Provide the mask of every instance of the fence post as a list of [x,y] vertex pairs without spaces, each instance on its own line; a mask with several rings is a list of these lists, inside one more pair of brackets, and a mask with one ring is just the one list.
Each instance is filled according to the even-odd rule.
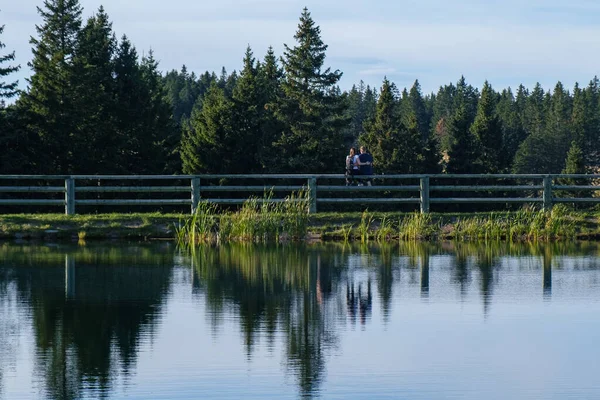
[[198,204],[200,200],[200,179],[199,177],[195,177],[191,179],[191,213],[193,214],[195,213],[198,206]]
[[552,176],[548,175],[543,177],[543,207],[544,211],[550,211],[552,208]]
[[430,202],[429,177],[425,176],[420,179],[420,210],[422,214],[429,213],[430,209]]
[[70,177],[65,180],[65,215],[75,215],[75,183],[74,178]]
[[317,212],[317,189],[316,178],[314,177],[308,179],[308,185],[309,207],[309,211],[308,209],[309,214],[312,214]]

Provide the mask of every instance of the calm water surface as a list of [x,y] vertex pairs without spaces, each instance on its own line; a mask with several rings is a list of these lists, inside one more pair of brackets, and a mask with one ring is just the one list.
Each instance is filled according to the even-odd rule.
[[274,399],[308,397],[331,399],[600,399],[600,246],[592,243],[525,245],[444,243],[346,247],[341,245],[229,246],[197,248],[191,255],[168,243],[120,245],[36,245],[0,244],[0,399],[199,399]]

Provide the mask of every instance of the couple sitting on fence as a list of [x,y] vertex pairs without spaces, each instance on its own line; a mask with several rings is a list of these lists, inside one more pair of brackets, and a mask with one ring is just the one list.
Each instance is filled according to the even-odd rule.
[[368,176],[372,175],[373,158],[364,146],[360,146],[360,155],[357,155],[354,147],[350,148],[350,152],[346,159],[346,186],[354,185],[358,182],[358,186],[362,186],[365,182],[369,186],[373,185],[370,178],[364,180],[355,178],[355,176],[361,175]]

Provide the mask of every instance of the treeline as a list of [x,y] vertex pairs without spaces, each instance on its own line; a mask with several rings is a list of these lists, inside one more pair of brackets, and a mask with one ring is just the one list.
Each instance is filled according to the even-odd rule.
[[539,86],[495,91],[487,81],[480,90],[467,83],[465,78],[439,88],[438,92],[424,95],[417,80],[410,89],[401,90],[386,78],[378,90],[361,82],[344,92],[338,86],[342,73],[325,66],[327,45],[321,40],[320,29],[305,8],[301,14],[293,46],[285,46],[281,58],[271,49],[259,60],[248,46],[239,71],[206,72],[198,76],[184,68],[162,76],[151,51],[141,58],[125,35],[117,41],[106,13],[102,8],[83,24],[81,17],[82,9],[77,0],[46,0],[39,12],[43,23],[37,27],[37,37],[31,39],[33,58],[30,65],[33,71],[26,91],[18,93],[9,76],[19,68],[13,65],[14,53],[0,54],[0,99],[18,96],[15,104],[0,107],[0,173],[147,173],[343,173],[344,157],[350,146],[366,145],[374,156],[376,173],[574,173],[596,171],[600,163],[600,89],[597,77],[582,89],[577,83],[571,93],[560,82],[549,92]]

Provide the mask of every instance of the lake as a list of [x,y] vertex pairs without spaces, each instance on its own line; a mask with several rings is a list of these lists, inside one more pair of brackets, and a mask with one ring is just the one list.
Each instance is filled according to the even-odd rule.
[[600,399],[600,335],[600,246],[596,243],[407,243],[379,245],[305,244],[203,246],[191,250],[179,249],[170,242],[120,244],[92,243],[84,244],[0,243],[0,399],[281,399],[285,398],[362,399]]

